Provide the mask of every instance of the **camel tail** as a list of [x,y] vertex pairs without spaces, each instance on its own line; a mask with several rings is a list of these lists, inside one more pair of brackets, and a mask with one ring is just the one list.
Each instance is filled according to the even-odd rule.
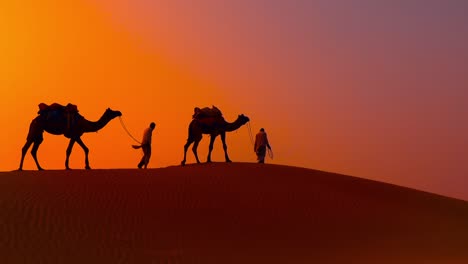
[[133,145],[131,146],[135,149],[138,149],[142,147],[141,145]]

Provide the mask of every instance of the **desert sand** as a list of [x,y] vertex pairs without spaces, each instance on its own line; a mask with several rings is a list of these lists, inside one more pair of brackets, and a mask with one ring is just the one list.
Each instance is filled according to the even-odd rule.
[[308,169],[268,164],[240,163],[212,163],[143,170],[131,169],[17,171],[0,173],[0,263],[426,263],[468,263],[468,202],[399,186],[343,175]]

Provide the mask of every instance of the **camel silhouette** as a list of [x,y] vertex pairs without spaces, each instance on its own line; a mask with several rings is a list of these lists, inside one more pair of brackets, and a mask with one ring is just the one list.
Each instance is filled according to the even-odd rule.
[[26,142],[22,149],[22,155],[19,167],[21,171],[23,167],[23,163],[26,153],[31,145],[32,143],[33,145],[31,153],[37,166],[38,170],[43,170],[37,159],[37,151],[43,140],[43,132],[45,131],[54,135],[63,135],[70,139],[66,153],[65,167],[69,170],[69,157],[75,142],[79,144],[83,148],[85,155],[85,169],[90,169],[88,157],[89,150],[80,137],[85,133],[92,132],[96,132],[104,127],[114,118],[122,115],[120,111],[115,111],[107,108],[102,116],[98,121],[94,122],[87,120],[77,112],[72,114],[68,114],[64,111],[52,111],[48,114],[41,114],[32,120],[29,129]]
[[235,131],[243,125],[249,122],[249,118],[241,113],[234,122],[230,123],[224,120],[223,116],[216,117],[212,117],[200,119],[193,119],[189,125],[188,132],[188,138],[186,143],[184,146],[184,158],[180,165],[184,166],[186,162],[186,154],[187,150],[192,143],[194,143],[192,150],[195,156],[197,163],[200,163],[197,152],[198,145],[202,138],[203,134],[210,134],[209,154],[208,152],[207,162],[211,162],[211,153],[213,149],[213,145],[215,140],[218,135],[220,135],[222,140],[225,157],[226,162],[231,162],[228,155],[227,150],[227,146],[225,140],[226,136],[226,132]]

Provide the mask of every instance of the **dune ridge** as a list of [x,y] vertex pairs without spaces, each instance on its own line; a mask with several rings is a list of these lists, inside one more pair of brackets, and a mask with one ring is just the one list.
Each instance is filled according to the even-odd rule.
[[0,173],[0,256],[3,263],[312,263],[468,263],[468,202],[407,188],[360,178],[309,169],[268,164],[240,163],[213,163],[143,170],[129,169],[18,171]]

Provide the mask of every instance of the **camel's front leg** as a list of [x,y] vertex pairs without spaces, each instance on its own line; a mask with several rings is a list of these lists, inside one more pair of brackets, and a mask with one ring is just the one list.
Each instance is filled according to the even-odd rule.
[[72,151],[73,145],[74,147],[75,139],[70,139],[66,152],[66,156],[65,165],[66,170],[67,170],[71,169],[69,167],[69,158]]
[[231,160],[229,158],[227,151],[227,145],[225,141],[226,141],[226,135],[224,131],[222,134],[221,132],[221,138],[222,142],[225,155],[225,158],[226,162],[231,162]]
[[207,163],[210,163],[211,161],[211,155],[213,148],[214,142],[217,136],[218,135],[210,135],[210,137],[209,150],[207,159]]
[[81,139],[82,138],[78,138],[77,140],[76,138],[76,142],[81,146],[84,151],[85,155],[85,169],[91,169],[89,165],[88,154],[89,154],[89,150],[86,145],[85,145]]

